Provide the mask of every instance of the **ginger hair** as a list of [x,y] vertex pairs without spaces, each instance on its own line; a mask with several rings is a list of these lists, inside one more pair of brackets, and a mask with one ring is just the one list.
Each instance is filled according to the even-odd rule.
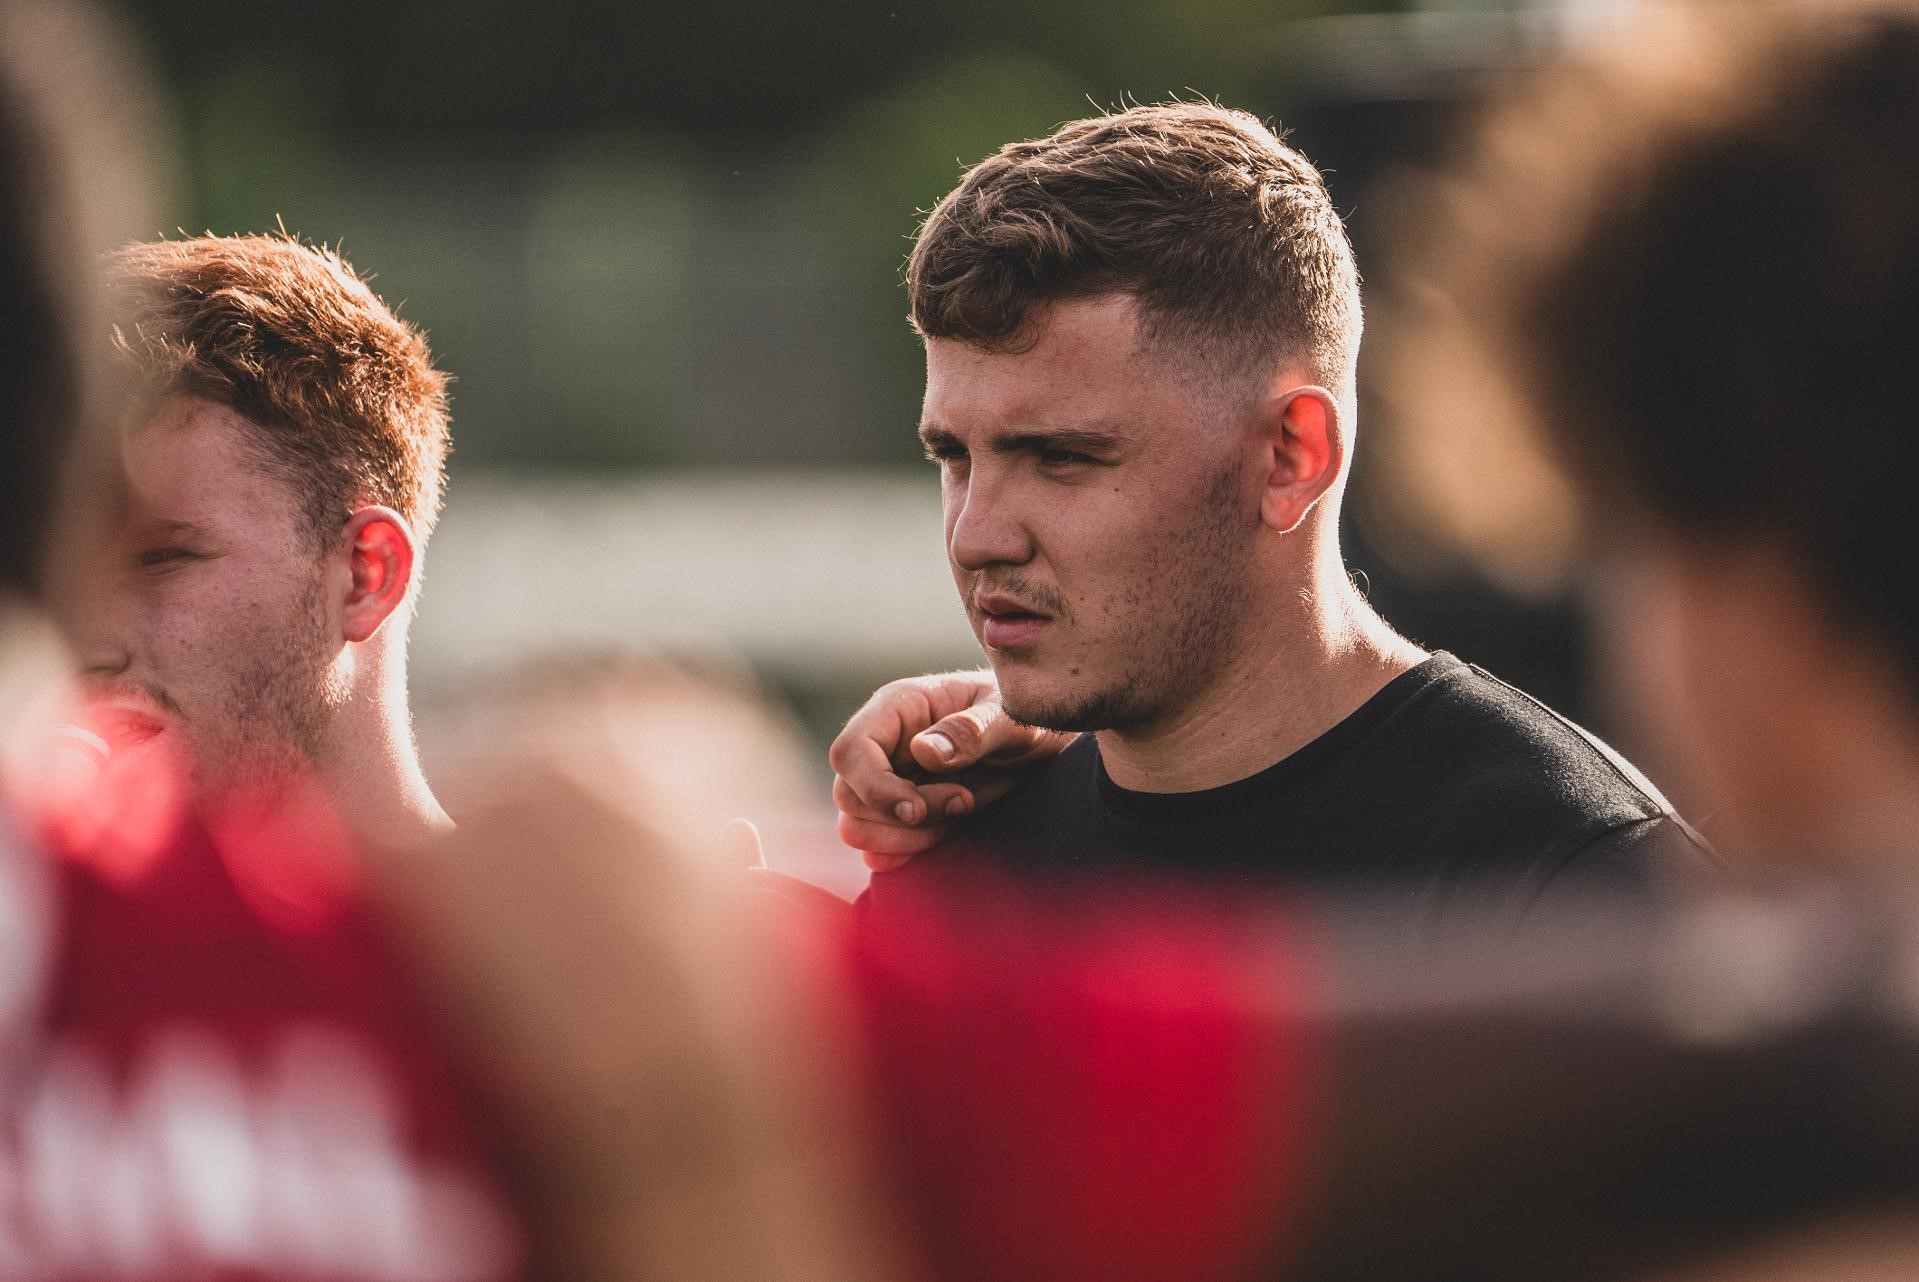
[[193,396],[228,406],[260,429],[254,444],[265,467],[300,494],[311,532],[324,547],[354,508],[371,503],[389,506],[405,517],[421,540],[429,534],[439,511],[449,439],[447,376],[434,366],[423,332],[399,319],[337,252],[283,235],[200,236],[135,244],[114,255],[110,272],[115,348],[142,385],[153,394]]

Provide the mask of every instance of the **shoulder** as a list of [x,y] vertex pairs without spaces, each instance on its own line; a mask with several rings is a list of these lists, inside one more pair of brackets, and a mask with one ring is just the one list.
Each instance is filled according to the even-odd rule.
[[939,844],[894,871],[875,875],[860,903],[869,913],[873,905],[924,888],[943,888],[935,893],[951,893],[951,888],[997,869],[1030,871],[1049,862],[1098,811],[1098,755],[1093,735],[1083,735],[1052,759],[1021,780],[1010,792],[956,823]]
[[1083,734],[1049,761],[1022,779],[1004,796],[961,820],[937,850],[944,852],[979,847],[1002,848],[1046,842],[1098,804],[1099,755],[1094,735]]
[[1601,739],[1537,699],[1480,668],[1455,661],[1400,709],[1378,743],[1378,768],[1419,774],[1418,789],[1446,799],[1442,809],[1475,830],[1474,845],[1494,864],[1506,862],[1501,851],[1519,855],[1546,874],[1636,872],[1674,862],[1707,860],[1708,848],[1646,775]]
[[1537,699],[1476,666],[1455,662],[1400,709],[1387,744],[1416,754],[1466,792],[1567,807],[1623,822],[1674,815],[1673,807],[1646,775],[1601,739]]

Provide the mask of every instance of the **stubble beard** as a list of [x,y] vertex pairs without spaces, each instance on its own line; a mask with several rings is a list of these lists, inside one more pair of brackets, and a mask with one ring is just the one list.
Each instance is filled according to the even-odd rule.
[[1216,678],[1241,640],[1251,594],[1248,520],[1239,503],[1240,469],[1236,459],[1202,486],[1186,525],[1168,532],[1146,560],[1123,600],[1125,611],[1140,623],[1127,644],[1118,676],[1090,690],[1048,698],[1023,696],[1002,689],[1002,707],[1016,723],[1073,734],[1107,730],[1125,733],[1147,729],[1187,708]]
[[343,682],[336,673],[325,643],[326,625],[321,578],[317,572],[276,638],[253,646],[219,717],[223,731],[217,743],[195,755],[195,789],[204,800],[269,800],[290,783],[311,774],[322,755],[334,722],[347,699]]

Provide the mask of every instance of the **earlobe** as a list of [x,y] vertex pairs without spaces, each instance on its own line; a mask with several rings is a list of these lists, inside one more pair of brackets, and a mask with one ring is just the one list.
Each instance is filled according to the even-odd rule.
[[1285,534],[1297,529],[1321,497],[1336,484],[1343,464],[1344,447],[1338,402],[1328,390],[1317,386],[1302,386],[1283,391],[1271,402],[1267,442],[1272,464],[1262,502],[1262,517],[1268,526]]
[[386,507],[372,506],[356,509],[341,532],[349,573],[349,585],[342,611],[342,635],[347,642],[364,642],[375,636],[390,616],[404,605],[413,580],[417,549],[411,527],[402,515]]

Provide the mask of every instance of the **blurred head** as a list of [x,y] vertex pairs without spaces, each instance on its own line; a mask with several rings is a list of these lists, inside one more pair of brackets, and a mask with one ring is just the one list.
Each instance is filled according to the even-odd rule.
[[337,255],[281,236],[210,237],[132,246],[115,256],[110,280],[117,352],[144,396],[123,437],[127,494],[109,581],[83,622],[81,655],[105,725],[125,743],[176,735],[206,790],[267,785],[282,774],[354,748],[339,735],[341,712],[356,705],[404,700],[404,635],[418,574],[418,557],[437,512],[448,439],[445,386],[418,331],[398,320]]
[[907,267],[912,320],[926,343],[928,378],[921,435],[942,470],[949,558],[963,599],[1015,717],[1064,729],[1140,729],[1177,713],[1221,674],[1281,601],[1299,609],[1303,576],[1336,547],[1336,515],[1360,317],[1352,253],[1317,170],[1251,116],[1199,103],[1144,107],[1069,124],[1043,140],[1010,145],[971,170],[925,221]]
[[36,145],[11,83],[0,85],[0,225],[0,303],[9,340],[0,353],[0,421],[6,428],[0,432],[0,591],[27,597],[39,595],[44,535],[51,525],[60,472],[79,412],[79,353],[64,291],[73,283],[64,274],[72,265],[49,261],[40,221],[33,177]]
[[0,356],[0,599],[43,600],[63,586],[67,541],[83,512],[75,482],[98,480],[104,422],[117,406],[107,364],[99,359],[100,292],[91,256],[148,222],[164,148],[155,134],[157,111],[147,77],[109,16],[81,3],[17,0],[0,7],[0,330],[7,338]]
[[[1531,435],[1513,435],[1567,476],[1583,527],[1618,553],[1608,631],[1628,682],[1658,725],[1675,730],[1697,784],[1744,838],[1798,848],[1880,843],[1919,813],[1919,580],[1910,567],[1910,490],[1919,477],[1919,361],[1919,149],[1919,15],[1827,9],[1818,20],[1731,9],[1638,37],[1614,61],[1557,72],[1505,106],[1484,131],[1476,163],[1424,210],[1433,230],[1427,269],[1447,300],[1453,343],[1433,346],[1458,384],[1465,358],[1496,394],[1447,419],[1454,453],[1493,486],[1502,462],[1483,429],[1503,406],[1523,406]],[[1438,363],[1413,373],[1430,388]]]

